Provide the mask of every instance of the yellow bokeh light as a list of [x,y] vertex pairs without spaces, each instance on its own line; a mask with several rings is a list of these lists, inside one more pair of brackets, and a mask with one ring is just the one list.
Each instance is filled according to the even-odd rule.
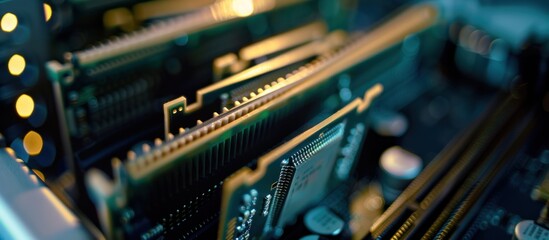
[[43,147],[43,141],[41,135],[34,131],[29,131],[25,136],[23,140],[23,144],[26,152],[31,156],[38,155],[41,151]]
[[254,5],[253,0],[233,0],[231,5],[232,9],[237,16],[242,17],[246,17],[252,15],[254,11]]
[[17,16],[12,13],[7,13],[3,15],[0,21],[0,28],[5,32],[11,32],[17,27],[18,23],[18,21]]
[[22,94],[16,101],[16,106],[15,104],[16,110],[18,115],[23,118],[27,118],[33,113],[35,105],[33,99],[29,96],[25,94]]
[[11,75],[18,76],[25,70],[26,65],[26,61],[25,60],[22,56],[18,54],[14,54],[9,60],[8,63],[8,69]]
[[46,22],[50,20],[52,16],[52,9],[50,5],[46,3],[43,4],[43,5],[45,16],[45,18]]

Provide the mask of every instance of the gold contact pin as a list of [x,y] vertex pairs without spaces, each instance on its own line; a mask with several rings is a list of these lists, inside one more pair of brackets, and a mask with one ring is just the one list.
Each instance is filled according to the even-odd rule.
[[143,144],[142,147],[142,151],[146,153],[147,152],[149,152],[151,148],[150,145],[146,144]]
[[179,134],[183,134],[186,130],[183,128],[179,128]]
[[162,140],[160,138],[156,138],[154,141],[155,146],[160,146],[162,144]]
[[128,160],[133,161],[136,159],[136,153],[133,151],[129,151],[128,150],[127,155]]
[[238,106],[242,104],[238,101],[235,101],[234,104],[236,106]]
[[170,140],[174,139],[174,135],[172,133],[168,133],[167,138],[169,140]]
[[213,117],[218,117],[219,115],[219,113],[215,112],[213,113]]
[[201,120],[197,120],[197,125],[199,125],[203,123]]
[[251,98],[253,98],[257,96],[254,92],[251,92],[250,95]]
[[223,113],[230,111],[229,110],[228,108],[224,107],[223,108]]
[[243,102],[247,102],[249,99],[247,97],[243,97],[242,101],[243,99]]

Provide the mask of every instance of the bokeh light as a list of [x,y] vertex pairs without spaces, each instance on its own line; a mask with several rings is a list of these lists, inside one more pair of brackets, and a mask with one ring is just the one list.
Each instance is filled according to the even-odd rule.
[[32,156],[38,155],[42,150],[43,146],[43,140],[41,136],[41,135],[34,131],[29,131],[25,136],[23,140],[23,145],[27,153]]
[[23,94],[16,100],[16,106],[15,104],[16,111],[19,116],[23,118],[27,118],[33,113],[34,109],[35,106],[34,101],[29,95]]
[[252,15],[254,11],[254,4],[252,0],[233,0],[231,5],[234,12],[237,16],[242,17],[246,17]]
[[0,28],[5,32],[12,32],[17,27],[18,23],[18,21],[17,16],[12,13],[7,13],[3,15],[0,21]]
[[15,54],[9,59],[8,64],[8,69],[11,75],[18,76],[25,70],[26,66],[26,60],[22,56],[18,54]]
[[46,22],[50,20],[52,16],[53,12],[52,13],[52,9],[50,5],[46,3],[43,4],[45,17]]

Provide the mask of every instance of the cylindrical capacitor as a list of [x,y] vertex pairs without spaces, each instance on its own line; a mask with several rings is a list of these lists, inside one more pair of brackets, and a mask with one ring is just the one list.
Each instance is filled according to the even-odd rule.
[[420,157],[398,146],[394,146],[384,151],[380,158],[381,178],[382,191],[386,202],[390,203],[395,200],[402,191],[420,172],[423,166],[422,161]]
[[372,110],[370,118],[371,120],[371,125],[375,132],[381,136],[390,137],[401,137],[408,129],[408,121],[406,117],[402,114],[398,112],[390,110],[383,109],[377,109],[373,111]]
[[520,222],[515,226],[513,239],[520,240],[545,240],[549,239],[549,230],[537,224],[532,220],[524,220]]

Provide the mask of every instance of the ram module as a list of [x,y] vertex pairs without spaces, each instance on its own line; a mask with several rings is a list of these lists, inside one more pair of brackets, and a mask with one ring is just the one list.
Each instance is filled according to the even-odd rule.
[[363,99],[356,99],[318,124],[261,157],[257,161],[257,166],[255,170],[245,167],[235,173],[224,182],[223,189],[223,195],[221,207],[221,216],[218,239],[244,239],[262,236],[295,220],[298,214],[319,201],[328,193],[335,182],[342,181],[338,176],[349,176],[338,172],[350,172],[357,157],[358,148],[361,144],[367,127],[367,109],[374,97],[381,93],[382,87],[378,84],[367,91]]
[[167,138],[168,134],[176,134],[185,122],[180,119],[200,110],[204,107],[210,105],[223,98],[224,94],[228,100],[227,103],[223,103],[219,108],[228,107],[234,107],[234,105],[228,105],[245,98],[249,97],[249,93],[270,83],[274,79],[285,74],[290,71],[303,65],[318,56],[326,52],[341,48],[345,42],[346,34],[342,31],[334,31],[325,37],[301,46],[297,47],[226,78],[196,91],[195,103],[187,104],[187,99],[183,96],[164,104],[165,133]]
[[[59,118],[65,121],[62,130],[64,151],[69,163],[76,162],[76,168],[86,169],[98,162],[117,154],[143,139],[150,139],[162,132],[162,128],[157,123],[162,121],[162,103],[181,95],[192,96],[196,90],[211,84],[213,74],[211,65],[215,58],[228,52],[234,52],[251,43],[271,34],[277,34],[313,22],[321,17],[315,9],[318,3],[314,1],[250,1],[254,11],[245,17],[232,10],[230,1],[221,1],[181,16],[161,21],[143,29],[114,39],[95,47],[66,54],[66,63],[52,61],[47,64],[48,74],[53,83]],[[275,18],[279,14],[299,14],[304,16],[296,21],[280,21]],[[253,32],[253,22],[260,18],[268,28],[263,33],[257,34]],[[118,141],[132,132],[133,137]]]

